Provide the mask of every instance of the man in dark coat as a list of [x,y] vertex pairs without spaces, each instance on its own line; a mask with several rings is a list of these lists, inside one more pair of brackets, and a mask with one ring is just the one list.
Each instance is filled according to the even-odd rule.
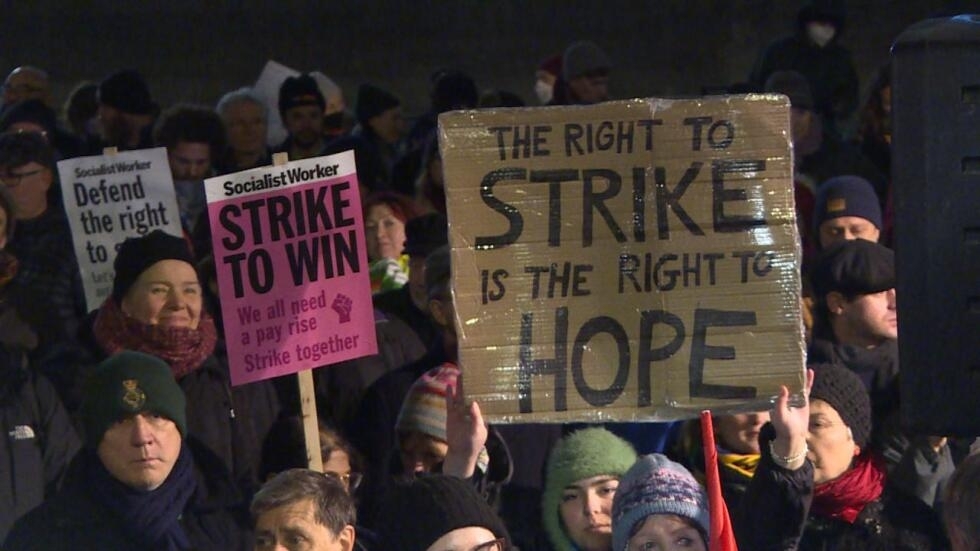
[[839,243],[826,250],[817,260],[811,273],[816,301],[814,340],[808,352],[808,361],[832,363],[845,366],[859,376],[870,394],[876,431],[886,418],[898,411],[898,337],[895,289],[894,254],[890,249],[862,238]]
[[831,245],[816,261],[812,274],[816,303],[814,339],[808,351],[808,361],[831,363],[846,367],[861,379],[870,396],[873,422],[871,447],[883,456],[891,470],[892,484],[932,505],[937,502],[941,488],[952,473],[960,454],[955,448],[963,442],[955,442],[953,448],[944,436],[910,434],[899,427],[899,371],[897,317],[895,287],[894,255],[890,249],[865,239],[855,239]]
[[248,523],[243,500],[234,494],[227,472],[222,471],[220,462],[183,437],[187,430],[185,398],[165,362],[150,355],[125,350],[100,364],[90,378],[80,410],[86,433],[86,447],[74,461],[64,489],[17,522],[2,548],[9,550],[110,549],[119,550],[248,549]]

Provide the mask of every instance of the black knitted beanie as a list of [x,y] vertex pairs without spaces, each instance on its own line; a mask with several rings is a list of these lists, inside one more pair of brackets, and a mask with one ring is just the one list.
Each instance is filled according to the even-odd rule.
[[136,238],[128,238],[120,245],[114,264],[115,275],[113,283],[112,298],[119,305],[126,293],[144,271],[160,261],[173,259],[186,262],[193,267],[195,263],[186,241],[182,238],[171,235],[161,230],[154,230],[146,235]]
[[869,394],[860,378],[850,370],[845,367],[832,364],[815,364],[808,366],[815,371],[815,379],[809,396],[810,400],[817,399],[825,401],[835,409],[841,417],[844,423],[851,429],[854,441],[861,448],[865,447],[870,438],[871,430],[871,407]]
[[443,475],[430,475],[417,478],[405,484],[395,485],[382,506],[385,522],[381,530],[382,547],[388,551],[423,551],[444,535],[456,529],[473,526],[487,528],[497,537],[509,537],[506,527],[482,497],[475,490],[470,482],[455,477]]

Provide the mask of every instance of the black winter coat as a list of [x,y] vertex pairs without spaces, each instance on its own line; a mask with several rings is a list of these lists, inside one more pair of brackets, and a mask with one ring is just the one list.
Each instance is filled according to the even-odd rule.
[[29,365],[28,354],[37,344],[36,336],[7,301],[7,293],[0,295],[0,426],[3,436],[0,440],[0,542],[4,538],[15,521],[57,491],[70,462],[80,447],[80,442],[53,385]]
[[0,348],[0,430],[4,431],[0,443],[0,541],[4,538],[16,519],[40,504],[46,497],[54,494],[72,458],[81,445],[53,386],[41,375],[26,370],[23,366],[27,356]]
[[259,487],[258,472],[263,440],[280,413],[278,395],[269,380],[232,387],[227,364],[215,356],[211,356],[203,362],[202,366],[177,381],[187,397],[188,433],[195,437],[221,459],[240,489],[248,497]]
[[[74,463],[63,490],[17,522],[3,546],[6,551],[112,550],[117,551],[148,551],[142,543],[129,540],[123,527],[123,521],[92,497],[83,475],[86,462],[98,460],[93,452],[81,452]],[[194,460],[198,487],[185,508],[181,520],[182,526],[194,550],[246,551],[252,546],[246,504],[237,492],[222,465],[207,449],[189,438],[183,442],[189,446]]]
[[[776,465],[765,451],[734,519],[738,548],[756,551],[852,551],[920,551],[949,549],[942,527],[934,511],[918,500],[887,486],[880,496],[866,505],[853,523],[813,516],[809,513],[814,487],[814,467],[808,459],[800,469],[791,472]],[[767,451],[775,433],[768,424],[760,437],[760,448]]]
[[[280,401],[273,383],[268,380],[232,387],[229,368],[225,359],[223,343],[220,339],[213,354],[203,361],[201,366],[177,381],[185,394],[187,402],[188,434],[204,445],[221,460],[242,494],[249,498],[261,484],[258,475],[262,444],[269,430],[280,414]],[[91,313],[80,338],[85,347],[87,368],[105,359],[106,355],[97,342],[92,329],[97,312]]]

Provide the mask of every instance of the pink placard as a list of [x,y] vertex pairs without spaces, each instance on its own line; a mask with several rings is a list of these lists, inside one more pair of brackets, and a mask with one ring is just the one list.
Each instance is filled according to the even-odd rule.
[[239,385],[377,353],[377,347],[361,207],[353,152],[267,167],[209,179],[205,183],[232,384]]

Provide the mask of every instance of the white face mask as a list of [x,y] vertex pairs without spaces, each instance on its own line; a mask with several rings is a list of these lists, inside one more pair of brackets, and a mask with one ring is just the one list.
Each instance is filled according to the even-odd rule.
[[553,85],[541,80],[537,80],[534,87],[535,93],[541,104],[547,104],[553,98]]
[[832,24],[820,22],[811,22],[806,25],[806,30],[809,37],[818,47],[823,48],[834,38],[836,31],[835,27]]

